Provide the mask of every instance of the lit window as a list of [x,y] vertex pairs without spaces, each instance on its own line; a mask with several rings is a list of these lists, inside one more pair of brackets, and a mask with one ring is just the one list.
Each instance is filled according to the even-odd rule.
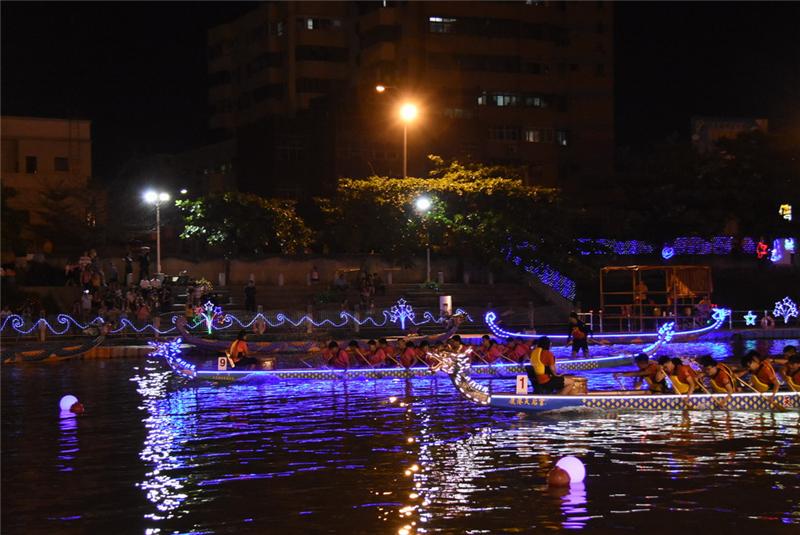
[[556,143],[560,146],[565,147],[569,145],[569,132],[566,130],[556,130]]
[[477,97],[477,103],[479,106],[483,106],[487,104],[487,97],[486,93],[483,93]]
[[429,19],[429,31],[432,33],[452,33],[455,31],[455,27],[456,19],[436,16],[431,16]]
[[34,174],[38,172],[38,160],[36,156],[26,156],[25,161],[26,173],[30,174]]
[[534,143],[542,143],[542,131],[539,129],[525,129],[523,137],[524,141]]

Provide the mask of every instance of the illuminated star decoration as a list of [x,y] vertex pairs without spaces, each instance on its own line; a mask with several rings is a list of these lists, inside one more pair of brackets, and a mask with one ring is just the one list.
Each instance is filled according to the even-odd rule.
[[769,248],[767,244],[762,241],[759,241],[757,245],[756,254],[759,259],[761,259],[768,254],[769,250]]
[[407,320],[413,321],[415,317],[412,306],[407,304],[406,303],[405,299],[401,298],[397,302],[397,304],[392,306],[389,311],[390,321],[394,323],[400,322],[401,329],[405,331],[405,324]]
[[181,346],[182,340],[180,337],[173,340],[164,342],[154,341],[148,341],[148,345],[153,349],[147,356],[154,357],[162,357],[166,359],[170,359],[180,355],[182,351]]
[[197,307],[194,312],[203,319],[206,325],[207,330],[210,335],[212,332],[212,326],[215,321],[219,323],[223,321],[224,316],[222,312],[222,308],[219,306],[215,306],[212,302],[208,301],[201,307]]
[[673,247],[668,246],[664,246],[661,251],[662,257],[663,259],[668,260],[672,258],[675,254],[675,251]]
[[730,309],[722,308],[712,308],[712,318],[715,322],[720,324],[730,315],[731,311]]
[[798,317],[798,308],[796,303],[787,296],[783,300],[775,302],[775,307],[772,314],[777,317],[782,317],[786,325],[791,317]]
[[748,310],[748,313],[743,316],[746,326],[754,326],[756,325],[757,315],[753,314],[751,310]]
[[773,246],[771,251],[770,258],[771,262],[776,263],[780,262],[783,257],[783,240],[777,239],[773,241]]

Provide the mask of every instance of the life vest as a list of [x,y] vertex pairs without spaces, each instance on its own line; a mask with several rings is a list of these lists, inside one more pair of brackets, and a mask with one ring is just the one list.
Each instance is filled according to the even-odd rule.
[[[237,339],[233,341],[229,348],[228,354],[231,358],[236,359],[241,352],[246,356],[248,352],[247,345],[245,341]],[[240,344],[245,344],[242,348]]]
[[800,369],[793,374],[785,374],[786,383],[792,391],[800,392]]
[[656,369],[653,374],[643,376],[644,379],[648,386],[649,390],[657,392],[665,391],[667,389],[666,380],[667,377],[665,373],[661,380],[655,380],[660,375],[661,369],[658,365],[651,361],[651,363],[648,368]]
[[[729,377],[731,386],[734,393],[736,390],[735,376],[732,371],[727,365],[720,363],[717,364],[718,370],[717,375],[721,374],[725,374]],[[714,391],[718,393],[728,393],[727,389],[722,385],[715,381],[714,377],[710,377],[710,383]]]
[[530,358],[530,363],[533,368],[536,379],[539,384],[545,384],[550,381],[551,372],[550,371],[542,360],[542,355],[543,351],[541,347],[537,347],[532,350]]
[[[684,394],[689,391],[689,384],[681,380],[677,374],[675,375],[670,375],[669,377],[670,381],[677,392],[677,393]],[[690,375],[694,378],[697,377],[693,369],[689,368]],[[679,371],[678,370],[677,366],[675,371]],[[685,366],[684,364],[680,366]]]
[[774,370],[771,364],[767,361],[763,361],[760,366],[756,372],[751,374],[751,383],[754,388],[760,392],[765,392],[769,390],[773,387],[773,384],[770,384],[762,380],[758,377],[759,373],[766,367],[766,371],[771,372],[772,376],[776,378]]
[[587,338],[586,334],[580,326],[576,325],[572,327],[572,336],[573,340],[582,340]]

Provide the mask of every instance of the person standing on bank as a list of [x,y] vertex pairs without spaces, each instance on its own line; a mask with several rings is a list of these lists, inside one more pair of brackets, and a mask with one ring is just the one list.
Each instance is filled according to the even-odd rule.
[[244,290],[245,296],[245,307],[246,311],[254,313],[256,310],[256,289],[254,281],[250,280]]

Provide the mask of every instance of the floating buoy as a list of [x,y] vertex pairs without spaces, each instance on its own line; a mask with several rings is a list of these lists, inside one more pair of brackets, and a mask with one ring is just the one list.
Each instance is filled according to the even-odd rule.
[[547,479],[548,485],[552,487],[565,487],[570,485],[570,477],[568,473],[564,470],[558,467],[554,467],[549,473]]
[[585,467],[581,460],[573,456],[567,456],[560,459],[556,464],[557,467],[567,472],[571,483],[580,483],[584,481],[586,473]]
[[73,395],[65,395],[60,399],[59,406],[62,411],[70,411],[73,405],[78,404],[78,398]]
[[84,405],[79,402],[75,402],[70,408],[70,412],[76,414],[83,414],[85,410]]

